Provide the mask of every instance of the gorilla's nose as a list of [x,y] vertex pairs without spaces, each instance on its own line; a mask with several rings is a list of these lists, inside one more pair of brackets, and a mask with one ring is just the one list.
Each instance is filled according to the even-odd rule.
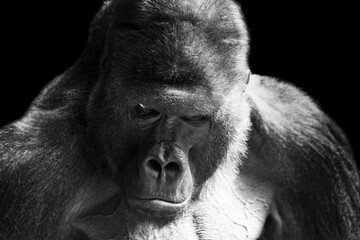
[[160,184],[164,183],[169,184],[179,181],[183,177],[184,173],[184,169],[183,165],[180,160],[174,159],[170,159],[166,160],[160,156],[150,156],[145,158],[143,162],[141,167],[143,173],[148,180],[157,182]]

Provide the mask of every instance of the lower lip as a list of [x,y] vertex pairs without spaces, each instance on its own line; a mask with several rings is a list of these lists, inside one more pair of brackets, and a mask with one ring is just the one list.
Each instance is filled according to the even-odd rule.
[[175,203],[159,199],[142,199],[137,197],[130,193],[128,193],[129,199],[129,204],[139,210],[143,212],[148,212],[150,211],[154,213],[171,214],[177,213],[186,207],[189,201],[189,199],[186,200],[180,203]]

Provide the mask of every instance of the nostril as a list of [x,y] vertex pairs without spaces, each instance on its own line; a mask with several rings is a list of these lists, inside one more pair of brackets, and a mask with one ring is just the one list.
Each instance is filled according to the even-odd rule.
[[160,163],[154,159],[152,159],[147,162],[147,166],[152,170],[158,173],[161,173],[162,167]]
[[178,164],[174,162],[172,162],[168,163],[165,167],[165,171],[170,172],[180,172],[181,169],[180,168],[179,164]]

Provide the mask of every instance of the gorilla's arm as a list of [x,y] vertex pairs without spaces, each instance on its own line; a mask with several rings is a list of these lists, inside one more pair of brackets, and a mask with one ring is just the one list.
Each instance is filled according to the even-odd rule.
[[[49,226],[55,226],[59,224],[57,221],[62,214],[56,206],[63,202],[63,195],[58,188],[59,184],[55,184],[56,180],[53,175],[53,168],[49,163],[52,161],[45,161],[51,157],[46,154],[46,150],[42,144],[31,136],[21,131],[12,124],[0,131],[0,208],[0,239],[33,239],[37,237],[41,240],[43,235],[49,238],[53,236],[49,230]],[[58,215],[55,220],[52,216]]]
[[[259,76],[252,76],[247,92],[252,106],[252,130],[249,145],[248,159],[244,164],[243,169],[244,173],[248,173],[274,186],[274,205],[281,218],[275,217],[276,221],[269,221],[268,228],[277,227],[284,239],[358,239],[360,235],[360,190],[359,177],[350,147],[342,131],[329,117],[325,115],[311,99],[292,85],[268,78]],[[275,229],[265,230],[271,232]]]
[[[81,160],[81,147],[80,119],[73,111],[69,111],[70,107],[57,102],[61,105],[48,105],[46,110],[35,103],[23,118],[5,127],[0,130],[0,239],[56,239],[62,235],[60,227],[64,228],[67,214],[67,206],[85,180],[87,175]],[[41,96],[51,95],[51,90],[58,87],[54,85],[48,87]],[[74,104],[70,100],[69,105]]]

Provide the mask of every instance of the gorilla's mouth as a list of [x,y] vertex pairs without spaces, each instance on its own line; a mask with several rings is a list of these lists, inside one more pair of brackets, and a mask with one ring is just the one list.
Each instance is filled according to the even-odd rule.
[[160,214],[171,215],[176,213],[184,209],[187,205],[190,200],[190,198],[186,199],[183,201],[175,201],[167,198],[159,197],[154,197],[148,198],[140,197],[128,190],[127,193],[128,197],[129,205],[142,212],[148,212]]

